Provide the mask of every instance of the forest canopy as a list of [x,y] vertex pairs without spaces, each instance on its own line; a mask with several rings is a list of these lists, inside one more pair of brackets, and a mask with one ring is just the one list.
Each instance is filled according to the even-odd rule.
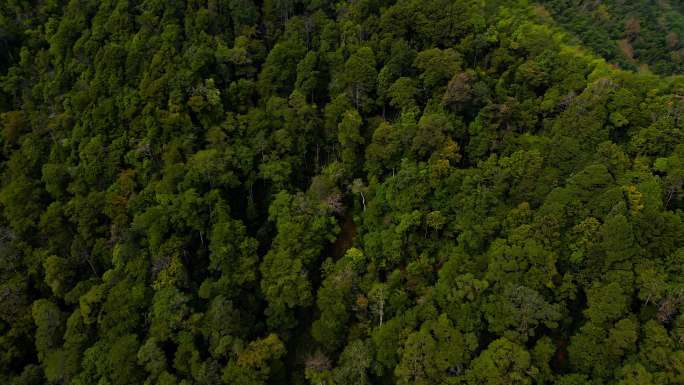
[[585,45],[598,54],[626,69],[648,71],[666,75],[684,73],[684,3],[676,0],[610,0],[592,1],[570,0],[541,0],[536,12],[542,15],[551,16],[565,29],[573,34]]
[[286,384],[639,385],[684,383],[684,136],[683,6],[673,1],[470,0],[43,0],[0,1],[0,383],[14,385],[51,384],[97,385]]

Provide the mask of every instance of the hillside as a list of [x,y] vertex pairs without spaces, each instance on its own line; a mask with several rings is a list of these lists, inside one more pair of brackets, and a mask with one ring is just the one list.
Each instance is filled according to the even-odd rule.
[[[578,27],[586,48],[567,29],[574,19],[551,19],[556,0],[540,6],[516,0],[366,0],[331,2],[315,0],[10,0],[0,6],[0,384],[165,384],[329,384],[531,384],[581,385],[679,384],[684,383],[684,78],[618,69],[611,42],[619,38],[620,20],[636,11],[656,15],[650,2],[615,14],[610,0],[603,3],[614,21],[594,39]],[[650,31],[662,31],[647,17],[639,20],[641,31],[630,41],[636,63],[646,63],[657,73],[680,72],[659,53],[648,53]]]
[[661,0],[612,0],[594,1],[572,0],[541,0],[544,11],[549,13],[562,27],[578,38],[581,43],[609,61],[629,70],[646,70],[665,75],[684,73],[684,3],[679,1]]

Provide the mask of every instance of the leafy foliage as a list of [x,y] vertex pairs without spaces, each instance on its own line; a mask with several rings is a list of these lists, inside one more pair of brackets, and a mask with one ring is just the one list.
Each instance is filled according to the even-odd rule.
[[561,384],[680,384],[684,382],[684,78],[680,74],[684,8],[676,2],[544,0],[540,6],[512,0],[389,0],[385,1],[251,0],[55,0],[2,2],[0,12],[0,384]]

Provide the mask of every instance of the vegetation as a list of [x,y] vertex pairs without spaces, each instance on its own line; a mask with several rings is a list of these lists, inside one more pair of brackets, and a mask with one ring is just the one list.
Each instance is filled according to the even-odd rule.
[[622,68],[636,70],[648,70],[661,74],[684,74],[684,2],[668,0],[613,0],[589,1],[567,0],[540,0],[541,7],[538,11],[554,18],[566,29],[575,34],[583,44]]
[[[538,6],[521,0],[367,0],[331,2],[315,0],[45,0],[11,0],[0,3],[0,384],[184,384],[458,384],[471,385],[526,384],[682,384],[684,374],[684,78],[617,69],[606,50],[582,48]],[[646,16],[632,41],[636,59],[663,74],[680,72],[650,36],[663,29]],[[638,11],[650,16],[666,2],[644,2],[613,15],[623,2],[606,0],[600,7],[617,21]],[[581,41],[611,44],[615,37],[597,39],[577,28]],[[668,16],[674,26],[681,6],[672,4]],[[544,1],[555,16],[564,1]],[[561,14],[562,26],[575,23]]]

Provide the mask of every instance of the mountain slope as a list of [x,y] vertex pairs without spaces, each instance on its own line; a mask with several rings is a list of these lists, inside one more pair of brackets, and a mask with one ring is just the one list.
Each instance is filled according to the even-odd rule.
[[679,2],[647,0],[633,1],[611,0],[601,1],[553,0],[539,1],[561,26],[576,36],[585,45],[601,56],[625,69],[647,69],[660,74],[680,74],[684,72],[684,15],[682,6]]

